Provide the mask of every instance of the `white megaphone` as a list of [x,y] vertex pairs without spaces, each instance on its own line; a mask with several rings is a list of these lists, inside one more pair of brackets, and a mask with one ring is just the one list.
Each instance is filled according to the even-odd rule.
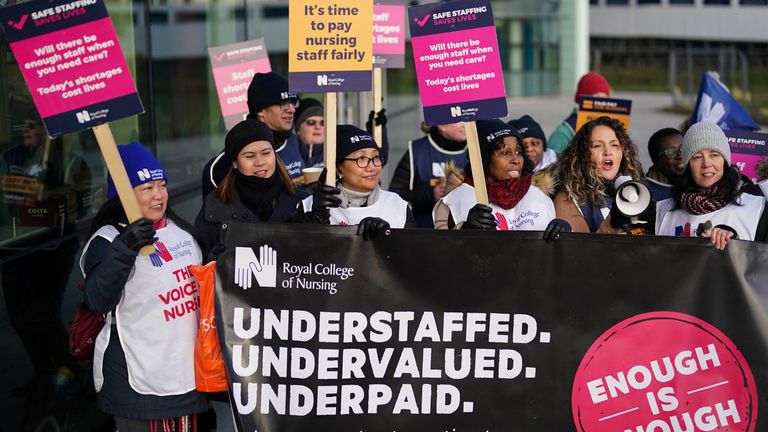
[[644,183],[634,180],[627,176],[622,176],[615,181],[616,186],[615,205],[621,214],[630,218],[638,216],[647,211],[652,204],[652,198],[650,190]]

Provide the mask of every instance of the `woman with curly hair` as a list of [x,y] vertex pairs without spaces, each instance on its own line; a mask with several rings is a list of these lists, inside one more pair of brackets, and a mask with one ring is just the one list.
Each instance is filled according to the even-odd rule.
[[765,198],[744,193],[740,190],[740,172],[731,162],[731,150],[726,136],[716,124],[704,121],[692,125],[685,134],[681,150],[685,171],[672,190],[672,198],[660,202],[657,207],[656,226],[656,233],[660,235],[694,237],[708,237],[716,248],[722,250],[731,239],[738,238],[743,240],[766,241],[768,230],[768,214],[765,210],[766,204]]
[[641,179],[642,167],[637,157],[637,150],[620,121],[606,117],[601,117],[585,124],[576,134],[570,144],[550,170],[554,181],[554,195],[553,200],[557,217],[568,222],[574,232],[594,232],[613,233],[618,232],[611,227],[609,215],[615,190],[614,181],[620,176],[628,176],[635,180]]

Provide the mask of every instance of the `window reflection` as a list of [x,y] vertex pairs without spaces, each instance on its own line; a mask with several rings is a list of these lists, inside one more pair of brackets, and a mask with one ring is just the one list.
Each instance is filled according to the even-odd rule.
[[40,118],[34,108],[21,106],[12,113],[22,113],[22,116],[11,116],[10,138],[0,147],[0,188],[2,192],[2,205],[0,211],[0,244],[6,244],[18,237],[44,233],[50,230],[62,231],[64,227],[92,214],[93,204],[93,175],[84,155],[81,143],[72,139],[49,139]]

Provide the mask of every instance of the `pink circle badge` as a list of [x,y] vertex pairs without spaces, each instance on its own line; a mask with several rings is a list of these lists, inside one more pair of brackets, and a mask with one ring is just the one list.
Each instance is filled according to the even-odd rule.
[[634,316],[614,326],[599,337],[589,349],[582,360],[575,377],[572,392],[572,410],[575,424],[579,432],[615,431],[623,432],[663,432],[708,431],[754,432],[757,416],[757,394],[754,379],[747,362],[731,340],[715,327],[693,316],[674,312],[654,312]]

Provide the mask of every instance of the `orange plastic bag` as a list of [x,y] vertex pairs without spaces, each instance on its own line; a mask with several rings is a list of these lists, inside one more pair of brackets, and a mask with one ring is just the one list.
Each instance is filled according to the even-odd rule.
[[205,265],[196,265],[190,266],[190,271],[198,283],[200,298],[200,318],[194,353],[195,359],[195,369],[196,389],[201,392],[223,392],[228,390],[226,373],[222,354],[217,335],[214,299],[215,271],[216,266],[215,261]]

